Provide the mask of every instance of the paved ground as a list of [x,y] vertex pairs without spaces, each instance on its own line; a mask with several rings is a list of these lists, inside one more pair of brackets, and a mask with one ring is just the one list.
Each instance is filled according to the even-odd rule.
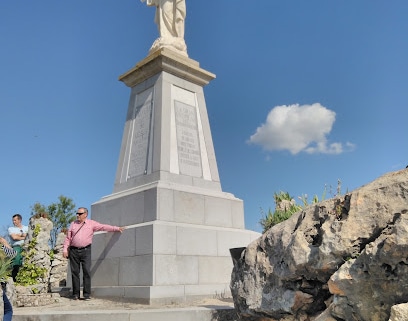
[[89,301],[79,300],[74,300],[64,297],[60,297],[57,302],[49,305],[37,307],[14,307],[15,314],[19,314],[19,311],[26,313],[29,311],[36,312],[45,310],[50,311],[69,311],[74,309],[83,311],[92,310],[136,310],[155,309],[178,308],[199,307],[216,308],[214,309],[223,308],[233,308],[233,303],[232,299],[205,299],[182,303],[178,303],[162,305],[146,305],[128,302],[123,302],[97,298],[93,298]]

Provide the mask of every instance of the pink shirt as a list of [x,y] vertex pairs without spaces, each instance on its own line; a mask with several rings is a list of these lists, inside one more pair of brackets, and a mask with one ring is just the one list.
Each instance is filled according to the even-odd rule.
[[84,247],[91,244],[94,232],[98,231],[102,231],[113,232],[120,231],[119,227],[110,225],[102,224],[96,221],[90,219],[86,219],[84,223],[81,223],[77,220],[72,222],[68,230],[66,238],[64,242],[63,251],[66,252],[69,246],[80,247]]

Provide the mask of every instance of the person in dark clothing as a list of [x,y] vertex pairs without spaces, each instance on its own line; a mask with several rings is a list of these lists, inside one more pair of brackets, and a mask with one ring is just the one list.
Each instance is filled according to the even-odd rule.
[[[6,291],[6,287],[7,283],[6,280],[0,280],[1,281],[1,285],[3,292],[4,313],[3,317],[3,321],[10,321],[12,320],[13,312],[12,306],[7,296]],[[17,251],[13,249],[7,241],[7,240],[2,237],[0,237],[1,250],[2,250],[5,255],[9,258],[13,258],[17,255]]]

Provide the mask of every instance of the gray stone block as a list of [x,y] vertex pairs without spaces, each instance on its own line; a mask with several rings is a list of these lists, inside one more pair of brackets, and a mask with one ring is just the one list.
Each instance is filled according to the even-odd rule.
[[154,254],[170,254],[177,255],[177,228],[175,224],[170,224],[163,222],[154,225],[153,235],[154,243]]
[[220,257],[200,256],[199,259],[199,284],[221,284],[225,282],[230,279],[233,266],[231,258],[227,257]]
[[125,257],[120,259],[119,277],[119,281],[118,285],[125,286],[132,286],[136,285],[141,286],[149,286],[154,284],[153,274],[153,270],[154,264],[152,255],[140,255],[142,256],[129,257]]
[[200,256],[204,255],[209,256],[217,256],[217,231],[207,228],[203,228],[184,226],[177,226],[177,255],[195,255]]
[[109,259],[106,259],[94,261],[91,268],[92,284],[93,287],[98,286],[115,286],[119,284],[120,258],[113,258]]
[[[141,255],[152,254],[153,252],[153,224],[137,227],[133,229],[135,232],[136,244],[135,248],[136,252],[135,254],[137,255]],[[129,243],[128,246],[131,247],[133,243]],[[126,242],[125,245],[123,246],[126,246]]]
[[202,195],[179,191],[174,191],[174,208],[175,218],[176,222],[196,224],[204,224],[205,218],[204,219],[205,201],[205,197]]

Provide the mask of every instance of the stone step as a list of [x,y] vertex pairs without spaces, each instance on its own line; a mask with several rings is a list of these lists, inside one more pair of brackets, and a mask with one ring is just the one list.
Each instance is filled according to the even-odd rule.
[[205,307],[173,308],[154,309],[134,310],[84,310],[62,311],[54,311],[56,310],[47,311],[46,306],[36,311],[29,308],[27,309],[21,308],[14,312],[13,321],[76,321],[80,320],[95,321],[158,321],[233,321],[238,320],[232,307],[219,307],[215,308]]
[[156,321],[162,320],[171,321],[233,321],[238,320],[233,304],[232,300],[227,298],[208,298],[190,302],[168,304],[166,305],[145,305],[132,302],[127,302],[123,300],[112,300],[92,297],[90,301],[80,300],[72,300],[66,297],[56,297],[55,303],[42,306],[34,306],[14,307],[14,312],[13,321],[76,321],[80,320],[95,321]]

